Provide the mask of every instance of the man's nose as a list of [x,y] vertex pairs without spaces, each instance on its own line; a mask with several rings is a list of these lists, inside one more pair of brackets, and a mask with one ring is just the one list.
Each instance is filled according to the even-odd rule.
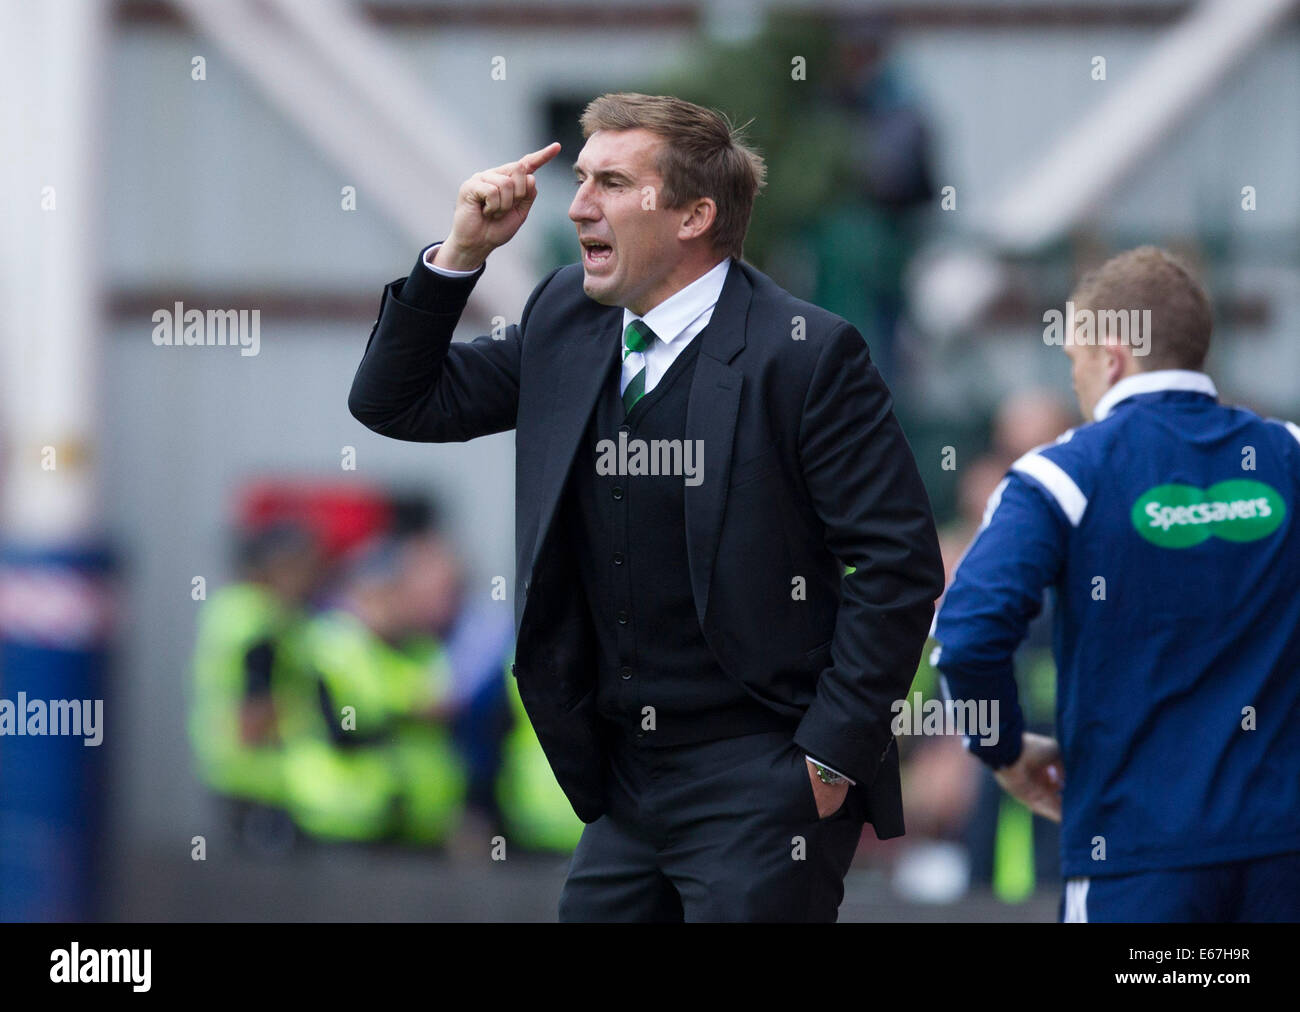
[[581,185],[573,198],[568,214],[571,220],[575,222],[597,220],[600,215],[598,208],[590,196],[590,191]]

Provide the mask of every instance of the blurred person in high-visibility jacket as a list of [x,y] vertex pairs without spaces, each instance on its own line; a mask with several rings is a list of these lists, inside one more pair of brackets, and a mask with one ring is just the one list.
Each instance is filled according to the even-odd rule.
[[512,651],[505,669],[506,691],[513,723],[503,742],[500,770],[496,790],[507,842],[529,851],[571,853],[580,839],[584,824],[575,814],[553,772],[526,713],[513,675],[508,674],[515,655]]
[[487,855],[491,839],[504,829],[496,794],[503,740],[511,719],[502,668],[513,648],[514,632],[510,606],[501,595],[470,591],[455,544],[432,528],[411,545],[418,558],[417,582],[408,589],[408,600],[422,621],[422,634],[434,637],[441,644],[450,673],[450,688],[443,698],[444,715],[466,772],[465,810],[453,841],[449,841],[450,852],[473,859]]
[[464,773],[446,725],[450,672],[440,643],[428,634],[421,537],[386,538],[367,547],[345,575],[338,602],[310,621],[304,640],[307,672],[305,705],[294,709],[301,718],[288,745],[286,766],[291,812],[302,830],[323,839],[367,841],[393,839],[432,846],[443,842],[459,821],[464,795]]
[[303,607],[322,575],[322,555],[312,535],[297,525],[280,523],[246,536],[240,547],[240,579],[215,591],[201,607],[192,664],[193,692],[189,717],[189,731],[201,780],[216,793],[238,802],[233,813],[240,823],[261,807],[279,807],[285,802],[281,723],[294,696],[293,683],[300,677]]

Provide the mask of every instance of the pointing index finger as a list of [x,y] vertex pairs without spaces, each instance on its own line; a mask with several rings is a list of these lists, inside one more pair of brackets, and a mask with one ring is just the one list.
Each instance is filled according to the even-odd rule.
[[545,147],[522,157],[517,164],[524,173],[532,173],[553,159],[562,147],[559,142],[553,142]]

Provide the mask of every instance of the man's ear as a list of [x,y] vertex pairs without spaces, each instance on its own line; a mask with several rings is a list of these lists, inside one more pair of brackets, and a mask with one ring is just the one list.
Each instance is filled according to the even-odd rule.
[[704,235],[714,224],[717,212],[716,205],[712,198],[704,197],[696,200],[690,206],[688,215],[683,219],[678,231],[678,239],[684,241],[692,240]]
[[1121,379],[1135,371],[1131,350],[1128,346],[1117,344],[1103,345],[1100,349],[1106,357],[1106,376],[1108,385],[1113,385]]

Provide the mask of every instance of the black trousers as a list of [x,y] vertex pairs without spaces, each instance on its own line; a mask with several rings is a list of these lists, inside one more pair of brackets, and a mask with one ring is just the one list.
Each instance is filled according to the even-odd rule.
[[612,740],[609,811],[586,827],[575,850],[559,903],[560,921],[747,921],[834,922],[843,896],[843,881],[860,839],[866,814],[859,787],[851,786],[839,810],[820,819],[804,753],[783,730],[696,744],[654,748],[626,739]]

